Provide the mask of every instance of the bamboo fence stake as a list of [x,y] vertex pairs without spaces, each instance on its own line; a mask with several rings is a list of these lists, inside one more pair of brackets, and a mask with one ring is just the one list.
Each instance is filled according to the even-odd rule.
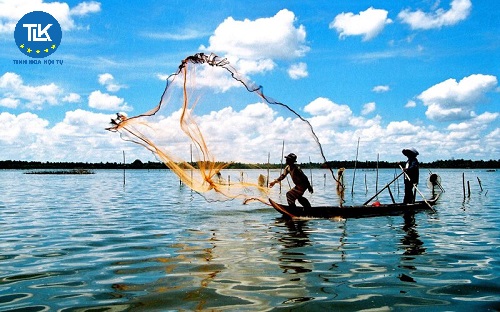
[[270,169],[270,152],[268,152],[268,157],[267,172],[266,187],[269,187],[269,183]]
[[[285,142],[283,139],[282,144],[282,151],[280,165],[280,176],[281,176],[283,168],[284,149]],[[283,193],[282,192],[282,186],[280,182],[279,184],[279,194]]]
[[463,192],[463,196],[464,200],[466,198],[465,187],[465,175],[466,174],[462,173],[462,180]]
[[377,157],[376,172],[376,193],[378,190],[378,183],[379,167],[379,153],[377,153]]
[[309,161],[310,177],[310,181],[311,179],[310,183],[311,187],[313,187],[313,183],[312,168],[312,164],[310,156],[309,157]]
[[365,194],[369,193],[368,192],[367,181],[367,177],[365,172],[364,178],[365,186]]
[[357,147],[356,156],[354,167],[353,179],[351,191],[351,195],[353,195],[354,191],[353,188],[354,190],[354,185],[356,170],[357,162],[358,158],[359,146],[360,137],[358,137]]
[[125,151],[123,149],[123,169],[124,167],[123,172],[123,184],[125,187],[126,180],[126,176],[125,172],[126,168]]

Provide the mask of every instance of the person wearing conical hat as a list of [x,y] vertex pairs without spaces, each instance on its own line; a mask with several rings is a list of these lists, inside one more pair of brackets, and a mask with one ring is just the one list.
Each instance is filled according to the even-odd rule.
[[404,168],[405,173],[404,183],[405,189],[405,193],[403,201],[406,204],[415,202],[415,196],[416,188],[414,191],[414,185],[416,186],[419,181],[419,163],[417,157],[419,155],[418,151],[414,148],[409,148],[407,149],[403,149],[402,152],[408,159]]
[[287,201],[289,206],[296,207],[295,201],[298,200],[301,205],[305,208],[312,208],[309,202],[303,195],[307,189],[311,193],[313,193],[313,189],[306,175],[305,174],[296,163],[297,156],[291,152],[289,155],[285,156],[286,162],[286,166],[284,171],[276,180],[272,181],[269,185],[271,188],[277,183],[283,180],[289,173],[295,186],[289,191],[286,194]]

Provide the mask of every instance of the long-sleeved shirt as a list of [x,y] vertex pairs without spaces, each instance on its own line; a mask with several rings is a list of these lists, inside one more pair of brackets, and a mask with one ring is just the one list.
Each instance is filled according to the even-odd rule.
[[303,172],[298,166],[294,164],[295,165],[287,165],[284,170],[284,171],[277,180],[280,181],[284,179],[289,173],[291,177],[294,184],[299,187],[305,190],[306,189],[310,187],[310,183],[307,177]]
[[[409,183],[414,184],[418,184],[419,180],[419,163],[417,159],[418,158],[409,158],[406,164],[405,169],[406,173],[410,179]],[[405,179],[406,183],[407,179]]]

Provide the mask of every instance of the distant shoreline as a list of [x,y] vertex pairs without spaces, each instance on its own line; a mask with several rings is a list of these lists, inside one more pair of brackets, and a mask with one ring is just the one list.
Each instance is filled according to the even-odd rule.
[[[104,163],[64,162],[19,161],[12,160],[0,161],[0,169],[8,169],[31,170],[39,169],[50,170],[62,170],[84,169],[88,170],[97,169],[169,169],[166,165],[160,162],[148,162],[144,163],[138,159],[131,163],[112,163],[108,162]],[[330,168],[334,169],[341,168],[373,169],[380,168],[400,168],[397,166],[405,161],[398,162],[374,161],[360,161],[356,162],[351,160],[349,161],[329,161],[326,163],[300,163],[301,168],[308,168],[323,169]],[[420,162],[421,168],[445,168],[468,169],[500,169],[500,160],[476,161],[460,159],[452,160],[440,160],[426,163]],[[226,166],[225,169],[280,169],[284,164],[265,164],[259,163],[255,164],[234,162]],[[197,167],[197,163],[192,163],[193,167]]]

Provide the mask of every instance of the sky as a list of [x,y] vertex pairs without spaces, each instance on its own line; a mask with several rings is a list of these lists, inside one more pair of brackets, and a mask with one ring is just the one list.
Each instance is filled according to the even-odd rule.
[[[266,95],[293,108],[310,122],[324,147],[327,160],[364,160],[403,161],[402,149],[412,147],[418,149],[420,162],[449,159],[500,160],[500,2],[479,0],[339,1],[322,0],[314,1],[172,1],[156,0],[134,1],[78,1],[0,0],[0,160],[92,162],[121,162],[125,150],[128,160],[156,161],[155,157],[142,147],[122,140],[117,134],[104,130],[118,111],[130,116],[141,114],[157,104],[165,87],[165,78],[176,71],[182,59],[199,52],[213,53],[230,61],[231,65],[255,83],[264,87]],[[209,137],[225,131],[232,136],[220,136],[219,143],[227,160],[263,163],[272,153],[271,162],[281,161],[282,138],[241,152],[249,126],[254,131],[252,138],[266,136],[269,129],[266,124],[252,125],[256,115],[267,113],[268,109],[250,102],[222,107],[201,106],[198,115],[201,126],[217,114],[223,115],[216,133],[208,128],[204,135]],[[31,11],[43,11],[52,15],[60,24],[62,31],[61,43],[55,52],[40,60],[41,64],[24,64],[34,59],[23,54],[15,43],[14,30],[18,21]],[[222,86],[215,83],[209,86],[221,93],[232,91],[231,85]],[[299,162],[308,160],[306,150],[288,150],[284,153],[293,152],[299,155]],[[280,120],[277,114],[269,114],[262,118],[275,126]],[[241,135],[243,139],[235,140],[234,135]]]

